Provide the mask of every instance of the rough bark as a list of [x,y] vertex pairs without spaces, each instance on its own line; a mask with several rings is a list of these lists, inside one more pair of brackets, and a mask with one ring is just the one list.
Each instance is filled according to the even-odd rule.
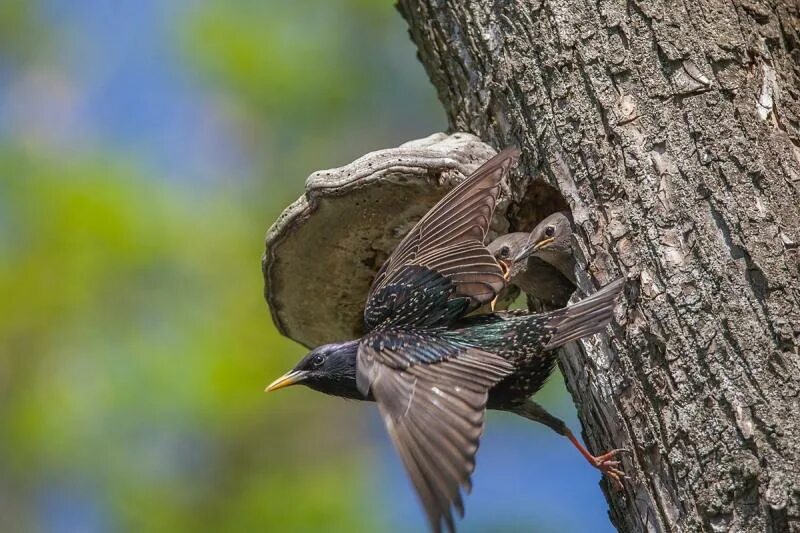
[[[516,176],[513,190],[518,214],[530,210],[528,188],[541,180],[559,188],[573,212],[588,274],[603,283],[623,273],[632,281],[612,339],[561,355],[561,364],[584,426],[584,435],[595,452],[622,446],[633,451],[623,466],[630,477],[621,493],[604,484],[612,522],[620,531],[800,531],[800,270],[797,251],[800,238],[800,12],[797,1],[700,0],[684,2],[619,0],[475,1],[400,0],[399,6],[428,73],[448,114],[451,129],[475,133],[499,148],[514,142],[522,147],[524,175]],[[512,217],[512,228],[525,223]]]

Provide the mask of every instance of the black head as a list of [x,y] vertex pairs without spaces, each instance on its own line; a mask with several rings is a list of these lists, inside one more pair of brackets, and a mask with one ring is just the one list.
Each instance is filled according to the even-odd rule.
[[358,341],[351,341],[343,343],[334,343],[323,345],[313,350],[300,360],[294,368],[276,380],[267,387],[266,391],[272,391],[293,385],[301,384],[320,392],[337,396],[354,399],[365,399],[356,387],[356,359],[358,347]]

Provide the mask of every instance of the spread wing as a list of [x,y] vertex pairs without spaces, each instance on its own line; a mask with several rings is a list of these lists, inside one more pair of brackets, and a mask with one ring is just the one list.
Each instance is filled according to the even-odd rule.
[[375,300],[385,299],[384,291],[392,287],[408,266],[420,266],[440,274],[452,282],[453,291],[450,297],[464,300],[464,306],[461,312],[465,314],[492,300],[505,285],[502,269],[483,244],[495,207],[502,180],[519,156],[519,149],[511,147],[500,152],[454,188],[432,208],[410,231],[395,249],[379,271],[369,293],[365,310],[365,323],[368,331],[384,322],[395,323],[392,315],[375,312]]
[[512,365],[500,357],[466,344],[444,331],[446,325],[492,299],[505,285],[502,269],[483,244],[494,211],[502,180],[520,154],[516,147],[500,152],[446,195],[410,230],[381,268],[369,292],[364,317],[368,333],[360,342],[357,360],[357,387],[366,396],[371,392],[376,401],[390,436],[420,497],[434,531],[440,532],[443,522],[449,531],[454,531],[452,509],[463,515],[462,490],[469,490],[475,455],[483,427],[488,390],[513,371]]
[[382,330],[367,334],[359,348],[357,365],[360,384],[372,392],[391,439],[398,452],[423,505],[433,530],[438,533],[444,524],[448,531],[454,532],[453,509],[463,517],[462,490],[468,492],[471,488],[471,475],[475,466],[475,456],[483,429],[488,390],[513,370],[510,363],[498,356],[459,343],[442,335],[416,331]]

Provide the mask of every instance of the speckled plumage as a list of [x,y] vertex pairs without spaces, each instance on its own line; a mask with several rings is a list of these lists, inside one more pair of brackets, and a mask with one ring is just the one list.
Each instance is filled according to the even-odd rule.
[[487,407],[492,409],[511,410],[515,404],[524,402],[541,388],[553,372],[557,358],[557,351],[544,349],[550,336],[547,324],[547,318],[537,315],[532,316],[498,313],[491,315],[485,324],[467,325],[455,332],[463,341],[475,344],[483,349],[499,355],[514,364],[514,372],[492,388],[489,392]]
[[269,385],[269,391],[300,382],[326,394],[375,401],[389,434],[420,497],[434,531],[455,531],[453,511],[463,516],[462,492],[468,492],[487,407],[511,411],[549,426],[569,438],[596,467],[606,464],[585,451],[562,423],[528,398],[542,386],[553,369],[556,347],[602,330],[612,317],[614,300],[623,286],[620,279],[580,302],[550,313],[535,315],[512,313],[466,317],[468,313],[492,301],[507,282],[499,264],[483,244],[503,178],[520,153],[514,148],[498,154],[444,197],[406,235],[378,273],[368,295],[364,312],[365,334],[361,339],[321,346],[302,359],[293,370]]
[[622,280],[617,280],[591,296],[567,308],[548,313],[532,315],[518,312],[497,313],[467,319],[458,324],[449,333],[456,335],[461,341],[472,344],[502,357],[514,365],[514,372],[489,390],[488,408],[513,411],[542,387],[553,371],[557,357],[556,347],[603,329],[610,319],[615,299],[624,285]]

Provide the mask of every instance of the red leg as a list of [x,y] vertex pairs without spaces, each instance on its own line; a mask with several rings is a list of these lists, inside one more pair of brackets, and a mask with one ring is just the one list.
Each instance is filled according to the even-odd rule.
[[597,468],[610,478],[617,489],[621,490],[623,486],[621,481],[626,475],[618,468],[621,463],[615,459],[617,454],[626,450],[617,448],[599,456],[592,455],[577,439],[563,421],[547,412],[543,407],[529,398],[526,402],[514,406],[512,411],[519,415],[546,425],[559,434],[568,438],[575,447],[593,467]]
[[618,453],[627,451],[623,449],[615,449],[601,455],[597,456],[592,455],[577,439],[568,428],[565,435],[572,443],[575,447],[586,459],[591,465],[600,470],[611,479],[617,489],[621,491],[623,487],[621,479],[626,475],[618,468],[622,462],[614,459]]

